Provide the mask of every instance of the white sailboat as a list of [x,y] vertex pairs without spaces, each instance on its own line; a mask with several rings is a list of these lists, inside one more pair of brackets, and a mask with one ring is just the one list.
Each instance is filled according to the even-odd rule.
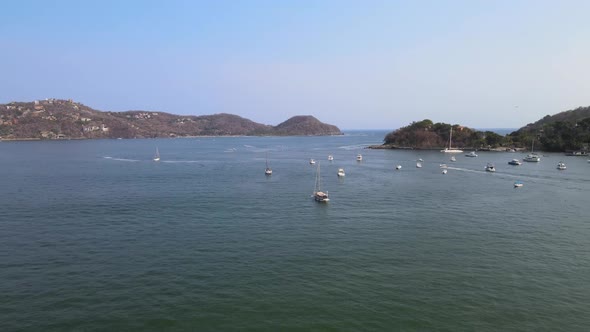
[[450,153],[462,153],[463,151],[464,150],[457,149],[453,149],[452,146],[452,125],[450,131],[449,143],[449,147],[444,149],[445,150],[441,150],[441,152]]
[[158,148],[156,146],[156,151],[154,156],[153,161],[160,161],[160,156]]
[[534,153],[534,137],[532,141],[531,151],[524,159],[523,157],[523,161],[530,162],[540,162],[540,156]]
[[266,156],[266,162],[265,175],[272,175],[272,170],[269,166],[268,163],[268,159]]
[[321,184],[320,167],[320,163],[318,163],[316,174],[315,184],[314,191],[312,197],[313,197],[315,201],[323,203],[323,202],[327,202],[330,200],[328,194],[328,192],[323,192],[321,189]]

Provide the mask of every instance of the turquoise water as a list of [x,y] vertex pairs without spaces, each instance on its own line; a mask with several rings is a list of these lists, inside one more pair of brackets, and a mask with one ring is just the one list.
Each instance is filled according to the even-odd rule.
[[[590,164],[583,158],[546,154],[541,162],[510,166],[506,162],[523,154],[480,152],[478,158],[467,158],[460,154],[454,164],[438,151],[365,150],[366,144],[380,144],[385,132],[358,132],[340,137],[234,137],[157,140],[115,140],[0,143],[0,162],[3,178],[0,191],[0,331],[211,331],[234,330],[271,331],[283,330],[518,331],[586,331],[590,323]],[[329,204],[317,204],[311,197],[316,169],[308,164],[311,157],[320,162],[323,188],[331,194]],[[488,161],[496,164],[496,174],[483,172]],[[264,174],[266,155],[274,174],[268,178]],[[157,163],[150,160],[158,146],[163,161]],[[346,169],[346,177],[340,180],[335,174],[339,167]],[[440,163],[449,164],[448,175],[440,174]],[[556,165],[562,159],[569,169],[558,172]],[[423,169],[414,167],[417,158],[424,158]],[[522,180],[524,188],[512,188],[515,180]],[[359,152],[365,158],[360,164],[354,158]]]

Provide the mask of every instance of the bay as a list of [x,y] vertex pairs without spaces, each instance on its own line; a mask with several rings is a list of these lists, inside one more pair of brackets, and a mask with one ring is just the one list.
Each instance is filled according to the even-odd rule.
[[[590,207],[588,203],[590,164],[583,158],[545,153],[541,162],[510,166],[507,161],[524,156],[518,153],[479,152],[477,159],[457,155],[457,162],[449,162],[449,155],[434,151],[365,150],[365,146],[382,143],[384,131],[352,131],[341,137],[212,137],[187,139],[0,142],[1,185],[0,190],[0,330],[7,331],[121,330],[130,331],[310,330],[497,331],[584,331],[590,323]],[[318,204],[311,199],[316,169],[308,163],[311,157],[321,164],[322,184],[332,200],[327,204]],[[487,162],[496,164],[497,173],[484,172]],[[273,170],[273,176],[264,176],[266,158]],[[555,169],[558,161],[565,161],[569,169],[562,171]],[[335,176],[339,167],[345,168],[346,178]],[[162,161],[151,161],[157,147]],[[441,163],[449,165],[448,174],[441,174]],[[515,189],[512,183],[520,179],[525,187]],[[423,168],[415,168],[417,158],[424,159]],[[357,153],[363,154],[363,162],[356,162]]]

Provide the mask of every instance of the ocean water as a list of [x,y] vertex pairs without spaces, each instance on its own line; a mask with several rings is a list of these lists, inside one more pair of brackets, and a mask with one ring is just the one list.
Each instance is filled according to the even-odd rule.
[[[154,140],[126,140],[1,142],[0,231],[0,331],[327,331],[588,331],[590,316],[590,165],[585,158],[546,153],[541,162],[510,166],[507,161],[524,156],[517,153],[480,152],[478,159],[457,155],[457,162],[449,162],[449,155],[434,151],[367,150],[364,146],[381,143],[385,132],[357,132],[339,137],[230,137]],[[323,187],[331,196],[329,204],[317,204],[311,197],[317,169],[308,162],[311,157],[319,161]],[[497,173],[483,172],[488,161],[496,164]],[[274,174],[268,178],[263,174],[267,158]],[[563,159],[569,169],[559,172],[555,165]],[[162,158],[159,163],[151,160],[157,146]],[[335,171],[344,167],[347,177],[338,179]],[[441,174],[440,163],[449,165],[448,175]],[[520,179],[525,187],[515,189],[512,183]],[[417,158],[424,159],[422,169],[415,168]],[[354,160],[358,153],[364,154],[362,163]]]

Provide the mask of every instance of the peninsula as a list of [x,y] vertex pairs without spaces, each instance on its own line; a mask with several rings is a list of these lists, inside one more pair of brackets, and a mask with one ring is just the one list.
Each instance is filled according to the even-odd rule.
[[46,99],[32,102],[13,102],[6,104],[0,104],[0,138],[11,140],[44,139],[84,139],[107,138],[151,138],[205,136],[295,136],[342,135],[339,127],[321,122],[313,116],[295,116],[276,126],[260,124],[233,114],[219,114],[198,116],[178,115],[155,111],[103,112],[71,100]]

